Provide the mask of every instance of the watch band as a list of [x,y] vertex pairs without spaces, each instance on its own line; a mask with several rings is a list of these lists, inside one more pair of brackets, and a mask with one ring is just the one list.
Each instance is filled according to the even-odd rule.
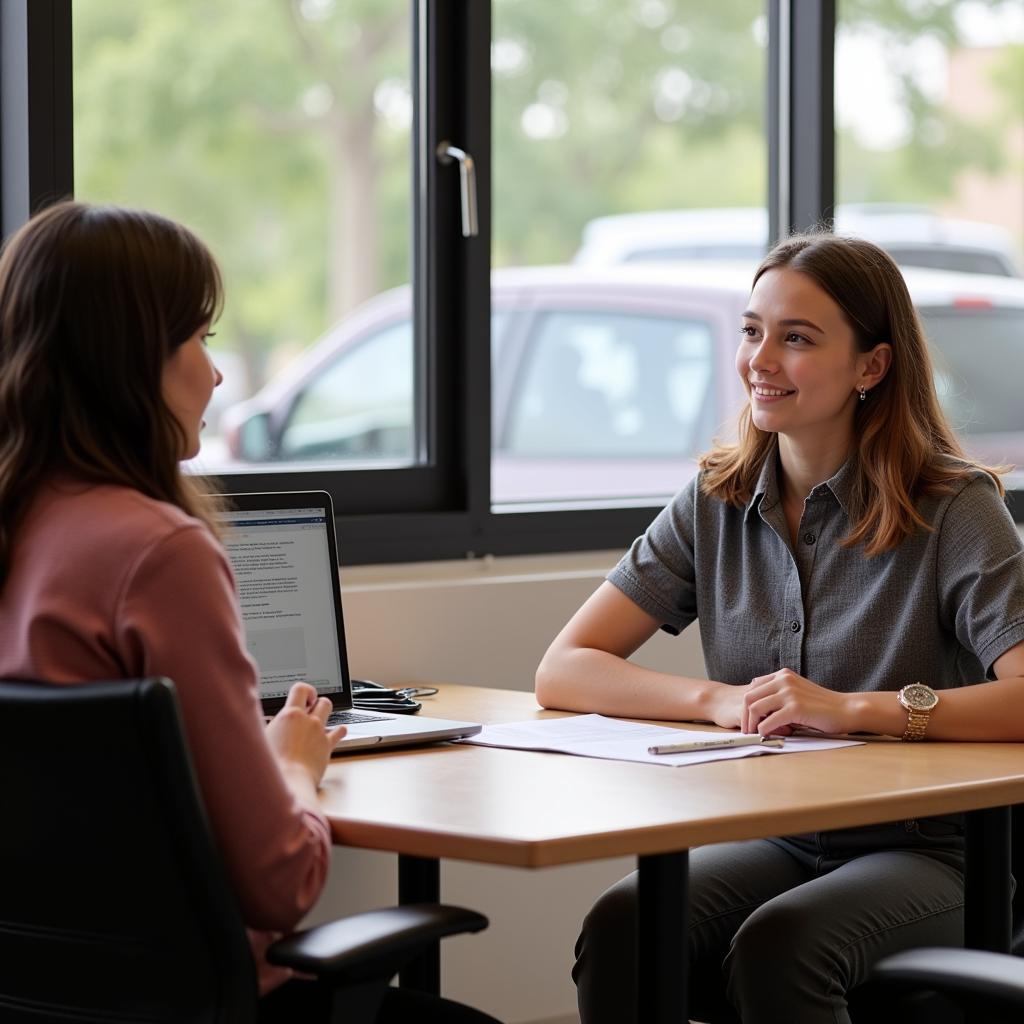
[[908,709],[908,719],[906,729],[902,737],[903,741],[916,741],[923,740],[928,726],[931,710]]

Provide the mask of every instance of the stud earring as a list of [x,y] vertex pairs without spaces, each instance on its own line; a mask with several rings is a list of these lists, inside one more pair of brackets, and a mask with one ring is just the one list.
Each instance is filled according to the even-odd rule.
[[862,386],[859,390],[859,399],[862,403],[866,400],[866,393],[867,395],[866,389]]

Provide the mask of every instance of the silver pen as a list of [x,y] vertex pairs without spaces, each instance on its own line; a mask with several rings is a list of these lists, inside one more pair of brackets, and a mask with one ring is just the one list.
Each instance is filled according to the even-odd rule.
[[692,741],[657,745],[648,747],[648,753],[653,755],[691,752],[749,746],[765,746],[775,748],[784,747],[784,737],[765,737],[755,734],[737,736],[716,738],[702,741]]

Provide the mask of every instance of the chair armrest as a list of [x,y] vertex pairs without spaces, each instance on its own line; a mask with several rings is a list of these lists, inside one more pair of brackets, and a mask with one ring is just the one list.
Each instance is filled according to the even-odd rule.
[[992,1008],[1017,1020],[1024,1011],[1024,960],[1010,955],[972,950],[945,948],[921,948],[898,953],[883,959],[875,965],[871,978],[872,983],[902,990],[927,990],[942,993],[963,1006]]
[[273,943],[267,951],[268,962],[313,975],[331,983],[389,979],[431,943],[451,935],[484,930],[488,925],[488,919],[472,910],[437,904],[412,904],[362,913],[292,934]]

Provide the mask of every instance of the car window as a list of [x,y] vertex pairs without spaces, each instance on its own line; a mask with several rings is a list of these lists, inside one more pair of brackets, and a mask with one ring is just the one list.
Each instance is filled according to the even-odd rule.
[[964,436],[970,449],[970,435],[1012,433],[1020,435],[1013,446],[1018,453],[1015,457],[1008,441],[1005,452],[985,453],[991,458],[1019,461],[1024,445],[1024,404],[1021,400],[1021,383],[1024,379],[1024,310],[969,309],[949,310],[922,309],[921,313],[926,333],[935,351],[935,378],[940,401],[955,428]]
[[[412,459],[413,362],[411,321],[405,319],[344,349],[326,369],[319,371],[295,401],[280,440],[279,458],[292,460],[318,458],[368,460]],[[496,358],[509,314],[498,312],[491,317],[492,350]]]
[[552,312],[541,317],[521,367],[511,401],[501,446],[506,454],[537,457],[674,457],[687,455],[706,446],[715,419],[712,386],[714,349],[712,327],[705,322],[668,317],[582,312]]
[[318,458],[345,459],[412,458],[413,339],[411,321],[404,320],[368,337],[340,354],[325,370],[317,374],[295,402],[280,441],[280,457],[285,459]]

